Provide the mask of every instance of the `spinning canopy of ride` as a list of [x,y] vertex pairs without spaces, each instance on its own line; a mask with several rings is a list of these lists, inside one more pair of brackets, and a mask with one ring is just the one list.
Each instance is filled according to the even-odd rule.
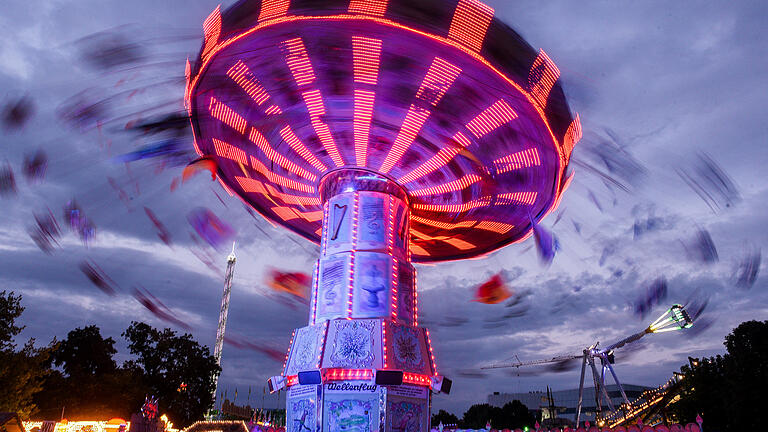
[[204,22],[205,40],[197,60],[187,64],[186,105],[191,114],[197,153],[216,159],[220,182],[267,218],[317,243],[320,239],[323,219],[320,182],[331,171],[354,168],[369,170],[392,180],[404,188],[411,211],[410,227],[412,260],[419,262],[438,261],[478,256],[531,235],[531,220],[539,221],[555,208],[570,178],[565,174],[571,151],[582,134],[578,117],[571,114],[559,81],[559,70],[543,51],[536,52],[511,29],[492,16],[494,10],[475,0],[416,1],[410,0],[242,0],[224,12],[217,8]]

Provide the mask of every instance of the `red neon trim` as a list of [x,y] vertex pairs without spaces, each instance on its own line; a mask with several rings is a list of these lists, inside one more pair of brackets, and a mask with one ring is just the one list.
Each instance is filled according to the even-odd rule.
[[279,106],[275,105],[270,105],[265,111],[266,114],[273,115],[282,114],[282,111]]
[[489,206],[491,199],[490,197],[483,197],[478,199],[460,204],[433,204],[415,203],[413,206],[414,209],[438,212],[461,213],[477,208]]
[[317,196],[299,196],[286,193],[279,191],[273,186],[269,184],[264,184],[270,196],[282,200],[286,204],[295,205],[300,207],[315,206],[320,206],[320,198]]
[[383,17],[386,12],[388,0],[350,0],[348,11],[350,13],[357,13],[380,17]]
[[290,0],[262,0],[261,8],[260,13],[258,19],[259,24],[264,21],[276,18],[285,16],[289,8],[290,4]]
[[494,16],[494,9],[476,0],[459,0],[459,2],[453,16],[449,31],[449,38],[459,41],[466,46],[476,52],[480,52],[489,26]]
[[282,176],[274,173],[270,170],[260,161],[252,156],[251,157],[251,164],[252,168],[262,175],[265,178],[272,182],[284,187],[306,193],[315,193],[316,190],[315,186],[302,183]]
[[382,336],[382,347],[383,369],[387,369],[388,365],[387,364],[387,355],[386,332],[386,321],[382,320],[381,322]]
[[563,141],[563,149],[565,156],[566,154],[569,159],[574,147],[579,142],[582,137],[582,130],[580,120],[578,113],[577,113],[571,124],[569,126],[566,132],[565,137]]
[[286,386],[289,387],[298,384],[298,375],[293,375],[286,377]]
[[517,192],[501,194],[497,195],[497,204],[524,204],[531,205],[535,202],[537,195],[537,191],[529,191],[525,192]]
[[323,325],[323,332],[322,341],[323,341],[320,347],[320,352],[318,357],[317,368],[321,368],[321,361],[324,354],[325,348],[326,338],[329,325],[329,321],[326,321]]
[[212,138],[212,140],[216,154],[220,157],[226,158],[243,164],[248,164],[247,156],[245,152],[239,148],[238,148],[216,138]]
[[[471,145],[471,141],[461,132],[458,132],[452,137],[453,143],[442,148],[435,155],[415,169],[398,180],[401,184],[409,183],[435,171],[441,168],[451,161],[462,149]],[[455,145],[457,142],[461,147]]]
[[481,176],[474,174],[468,174],[453,181],[426,188],[409,191],[411,196],[425,196],[441,194],[454,192],[466,189],[468,187],[482,180]]
[[377,83],[380,62],[380,57],[382,46],[382,40],[358,36],[352,36],[353,54],[353,63],[354,79],[355,83],[374,85],[378,84]]
[[449,238],[442,241],[449,244],[461,250],[469,250],[474,248],[478,246],[458,238]]
[[203,25],[204,37],[204,47],[201,56],[204,58],[215,48],[219,41],[221,30],[221,24],[222,22],[220,9],[221,5],[219,4],[204,21]]
[[212,116],[244,135],[247,124],[245,119],[231,108],[217,100],[215,97],[210,97],[209,111]]
[[[414,326],[418,326],[418,294],[417,285],[418,287],[417,280],[417,272],[415,268],[413,268],[413,289],[412,289],[414,305],[414,315],[413,319],[414,323]],[[417,246],[417,248],[423,250],[421,251],[427,252],[423,249]]]
[[318,158],[302,143],[289,126],[286,126],[280,130],[280,135],[298,155],[317,169],[318,171],[323,172],[327,170],[326,166],[320,162]]
[[266,157],[288,171],[314,183],[317,179],[317,175],[311,173],[276,151],[271,146],[264,136],[255,128],[251,128],[249,136],[249,140],[255,144],[263,152]]
[[236,64],[231,67],[227,72],[228,76],[250,96],[253,101],[259,106],[265,103],[269,98],[269,95],[252,72],[247,67],[242,60],[238,60]]
[[503,125],[510,122],[518,117],[517,113],[509,105],[506,101],[500,99],[469,122],[466,126],[473,134],[476,138],[480,138]]
[[554,63],[542,49],[541,49],[530,70],[528,79],[530,88],[530,94],[543,109],[545,107],[551,90],[560,75],[560,71]]
[[515,170],[521,169],[533,166],[540,166],[541,162],[538,150],[535,146],[528,149],[512,153],[506,156],[497,159],[493,161],[493,164],[497,174],[500,174]]
[[411,104],[395,142],[386,157],[379,170],[386,175],[397,163],[413,142],[432,111],[423,107],[425,102],[433,107],[436,106],[461,72],[461,69],[438,57],[435,57],[415,96],[421,102]]
[[500,233],[506,233],[513,229],[516,225],[499,222],[491,221],[482,221],[472,228],[485,230]]
[[[320,262],[318,258],[315,264],[313,274],[313,282],[312,303],[310,311],[310,320],[309,325],[316,325],[317,306],[319,285],[319,270]],[[316,366],[318,369],[320,366],[320,361],[322,356],[322,352],[318,358],[318,362]],[[325,338],[323,336],[323,341]]]
[[286,370],[288,361],[293,344],[294,339],[296,331],[295,328],[292,332],[292,334],[291,339],[289,343],[289,348],[285,356],[285,358],[283,366],[283,374],[284,374],[288,371]]
[[308,109],[311,123],[321,142],[337,167],[343,166],[344,163],[338,150],[329,128],[327,124],[321,121],[321,117],[326,113],[321,94],[319,90],[312,90],[301,93]]
[[430,363],[432,371],[434,376],[438,375],[435,359],[432,346],[430,334],[428,329],[425,329],[427,345],[429,350],[429,353],[431,361]]
[[303,41],[301,38],[294,38],[285,41],[280,44],[284,51],[286,52],[285,57],[287,63],[296,83],[299,87],[312,83],[315,79],[315,75]]

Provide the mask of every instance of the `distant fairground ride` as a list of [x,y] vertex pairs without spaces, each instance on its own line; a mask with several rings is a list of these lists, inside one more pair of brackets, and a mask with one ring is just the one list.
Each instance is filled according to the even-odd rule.
[[429,430],[431,391],[447,391],[450,383],[437,373],[427,331],[419,327],[415,272],[411,263],[473,258],[529,237],[533,226],[556,207],[570,179],[566,172],[571,151],[581,135],[579,119],[571,114],[558,78],[559,70],[543,51],[536,52],[515,32],[493,17],[493,9],[475,0],[277,0],[241,1],[223,12],[217,8],[204,22],[205,39],[197,60],[187,64],[186,106],[191,115],[197,153],[216,160],[221,184],[267,218],[321,245],[321,256],[315,267],[309,325],[295,331],[282,376],[271,379],[274,389],[287,385],[288,429],[331,430]]

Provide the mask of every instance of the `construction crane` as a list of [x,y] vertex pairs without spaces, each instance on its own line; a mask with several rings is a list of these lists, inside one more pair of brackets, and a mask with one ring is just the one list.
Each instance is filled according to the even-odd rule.
[[[591,368],[595,393],[597,412],[602,411],[602,399],[606,400],[611,410],[615,409],[606,389],[605,382],[606,370],[610,373],[620,392],[625,404],[629,406],[630,402],[612,366],[614,362],[614,351],[628,344],[635,342],[648,334],[679,330],[688,328],[693,325],[693,321],[682,304],[674,304],[663,314],[646,328],[641,331],[605,347],[600,347],[598,342],[586,348],[580,354],[556,356],[551,358],[523,362],[519,361],[494,364],[481,368],[488,369],[507,368],[566,362],[571,360],[582,359],[576,422],[577,426],[580,420],[582,405],[585,374],[587,365]],[[595,362],[596,358],[600,360],[601,370],[599,374]]]
[[[221,367],[221,361],[224,338],[228,314],[233,276],[234,272],[234,267],[236,262],[235,249],[235,243],[233,243],[232,251],[227,258],[227,267],[225,275],[225,280],[218,322],[215,346],[214,351],[214,355],[217,365]],[[218,382],[218,374],[215,378],[214,393],[214,407],[216,402],[216,393]]]

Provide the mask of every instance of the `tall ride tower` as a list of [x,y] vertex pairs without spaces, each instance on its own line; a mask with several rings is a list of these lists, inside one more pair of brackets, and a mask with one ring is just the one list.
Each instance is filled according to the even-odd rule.
[[[232,251],[227,258],[227,267],[225,277],[225,281],[221,304],[217,330],[216,341],[214,351],[214,356],[218,365],[221,366],[221,359],[229,306],[234,268],[236,261],[236,256],[234,251],[235,245],[233,242]],[[217,385],[214,388],[214,406],[218,380],[218,375],[215,380]]]

